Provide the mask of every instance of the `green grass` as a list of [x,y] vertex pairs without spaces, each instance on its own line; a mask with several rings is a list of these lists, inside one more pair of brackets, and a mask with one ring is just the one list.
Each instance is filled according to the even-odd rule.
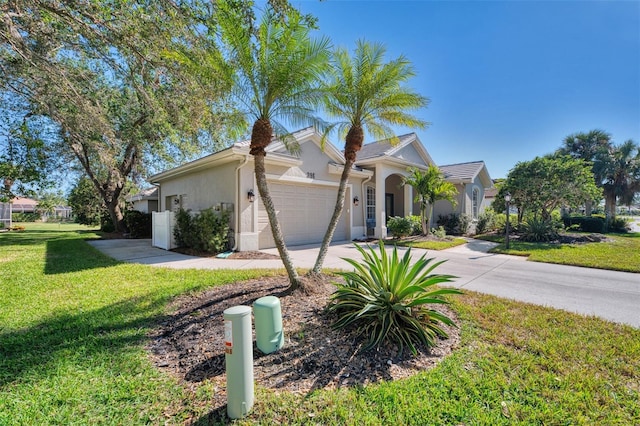
[[443,250],[464,244],[468,241],[462,238],[451,238],[453,239],[435,240],[415,241],[409,240],[401,240],[397,241],[393,240],[389,241],[387,244],[391,245],[392,244],[399,246],[418,248],[430,250]]
[[[201,425],[218,422],[209,402],[215,387],[205,380],[192,391],[152,366],[144,349],[147,333],[167,312],[167,303],[175,296],[270,273],[265,271],[225,271],[173,270],[116,262],[93,249],[82,239],[95,236],[92,231],[54,226],[0,234],[0,425],[97,424],[182,424],[191,420]],[[457,350],[434,369],[404,380],[333,391],[315,391],[308,395],[281,394],[258,388],[255,405],[249,417],[239,424],[470,424],[594,424],[623,425],[640,423],[640,330],[592,318],[472,293],[453,298],[454,308],[459,312],[462,340]]]
[[603,269],[631,272],[640,272],[640,233],[630,233],[628,234],[607,234],[607,238],[611,239],[611,242],[576,244],[565,244],[561,245],[548,243],[532,243],[516,241],[510,241],[510,249],[506,250],[503,236],[484,236],[480,238],[502,243],[490,251],[494,253],[501,253],[515,255],[528,256],[529,260],[534,261]]

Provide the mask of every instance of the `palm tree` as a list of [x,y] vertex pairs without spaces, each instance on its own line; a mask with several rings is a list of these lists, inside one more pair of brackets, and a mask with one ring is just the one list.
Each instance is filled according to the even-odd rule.
[[419,203],[420,207],[422,230],[423,235],[428,235],[430,230],[429,221],[431,217],[434,203],[439,200],[445,200],[450,201],[454,206],[456,203],[455,196],[459,193],[452,183],[446,181],[441,171],[434,165],[430,165],[428,169],[424,172],[416,168],[409,168],[410,175],[403,178],[403,185],[409,184],[413,187],[416,193],[415,202]]
[[[569,155],[574,158],[581,159],[592,164],[592,169],[597,186],[600,186],[604,178],[603,173],[603,163],[599,160],[603,154],[607,154],[611,148],[611,135],[603,130],[595,129],[585,133],[581,132],[572,134],[566,137],[563,142],[563,146],[558,151],[559,153]],[[585,200],[585,214],[590,217],[594,200]]]
[[604,155],[600,157],[602,163],[603,177],[602,185],[605,197],[605,213],[608,221],[615,219],[616,213],[616,207],[618,199],[628,200],[633,192],[634,195],[640,186],[640,147],[632,140],[628,140],[618,146],[614,146]]
[[313,41],[309,35],[310,30],[297,11],[291,9],[286,16],[277,15],[270,9],[264,13],[261,22],[253,33],[250,26],[241,25],[239,17],[230,12],[222,15],[221,24],[223,38],[232,50],[236,71],[234,92],[246,117],[253,122],[250,143],[250,154],[254,156],[255,174],[258,190],[268,216],[274,240],[289,277],[290,283],[289,291],[293,291],[301,285],[299,277],[290,259],[266,180],[265,163],[266,149],[276,135],[291,149],[297,148],[295,142],[279,119],[283,119],[294,125],[313,123],[317,125],[321,122],[314,115],[316,105],[321,96],[320,82],[329,60],[329,40],[324,38]]
[[401,85],[415,75],[413,68],[408,60],[403,56],[389,62],[383,62],[386,49],[379,43],[372,44],[359,40],[352,58],[346,49],[338,49],[334,52],[324,101],[326,114],[337,121],[327,126],[322,138],[323,144],[330,131],[337,130],[341,137],[345,137],[345,161],[339,185],[334,211],[321,245],[316,262],[310,273],[319,274],[330,243],[343,210],[346,187],[352,167],[356,160],[357,152],[362,148],[365,130],[376,139],[390,138],[393,142],[397,142],[397,138],[390,126],[403,126],[425,128],[427,123],[407,113],[406,110],[421,108],[428,104],[428,99]]

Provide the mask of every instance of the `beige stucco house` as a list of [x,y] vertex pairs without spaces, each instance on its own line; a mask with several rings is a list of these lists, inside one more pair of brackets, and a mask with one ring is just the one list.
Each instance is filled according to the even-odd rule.
[[152,188],[147,188],[140,191],[139,192],[129,196],[125,200],[129,208],[129,209],[138,211],[144,213],[151,213],[158,210],[158,187],[150,187]]
[[[243,141],[213,154],[152,176],[149,181],[158,187],[159,212],[176,211],[181,208],[195,212],[211,207],[232,212],[232,227],[235,235],[236,251],[247,251],[274,247],[269,223],[255,184],[253,157],[249,153],[249,141]],[[276,140],[269,145],[265,159],[269,187],[287,245],[316,244],[322,240],[334,208],[344,158],[342,152],[329,142],[321,149],[321,135],[310,127],[293,133],[301,148],[295,156],[289,153],[282,142]],[[409,167],[426,168],[434,162],[415,133],[399,136],[399,143],[393,146],[387,141],[375,142],[364,146],[352,171],[347,188],[344,209],[333,239],[339,241],[358,239],[368,236],[383,238],[387,236],[386,219],[391,216],[402,216],[419,213],[411,187],[400,185]],[[491,179],[484,179],[483,171],[470,180],[481,189],[478,196],[482,197],[485,184],[490,187]],[[466,198],[474,195],[465,188],[460,197],[466,201],[455,208],[467,208]],[[468,180],[460,179],[454,182],[464,188]],[[449,202],[449,212],[454,210]],[[444,211],[446,207],[442,206],[439,211]]]

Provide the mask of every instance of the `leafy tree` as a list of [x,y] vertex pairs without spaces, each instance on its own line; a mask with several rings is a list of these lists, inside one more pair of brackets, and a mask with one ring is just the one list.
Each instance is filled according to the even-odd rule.
[[347,182],[358,152],[362,147],[365,131],[377,139],[390,138],[394,143],[397,138],[391,127],[397,125],[424,128],[427,124],[405,111],[427,106],[428,99],[402,85],[416,74],[409,61],[403,56],[388,62],[384,62],[385,49],[383,45],[358,41],[352,58],[346,49],[337,49],[334,53],[327,84],[324,106],[329,117],[338,120],[327,127],[322,139],[323,144],[329,132],[336,129],[345,142],[345,159],[333,214],[322,242],[312,273],[319,274],[329,246],[343,210]]
[[14,197],[16,193],[23,195],[30,194],[33,187],[46,188],[51,184],[51,178],[55,163],[55,157],[51,155],[50,148],[46,142],[46,133],[47,127],[41,118],[33,115],[24,103],[24,99],[5,93],[0,95],[0,178],[3,182],[0,192],[0,199],[8,200]]
[[219,72],[216,79],[208,79],[206,83],[190,74],[177,58],[189,55],[195,61],[218,50],[211,37],[203,36],[202,21],[212,19],[213,8],[207,2],[196,0],[186,2],[163,0],[152,2],[137,0],[125,2],[52,2],[41,0],[3,1],[0,10],[0,89],[24,97],[34,108],[33,114],[49,118],[58,126],[57,140],[60,144],[60,156],[78,162],[99,193],[117,230],[122,231],[124,226],[119,199],[127,180],[146,166],[145,161],[178,159],[214,145],[215,139],[207,136],[219,133],[225,117],[215,103],[228,91],[229,83],[224,72]]
[[455,205],[456,203],[455,197],[458,192],[453,184],[446,181],[441,171],[434,165],[430,165],[426,172],[416,168],[409,168],[410,175],[403,178],[403,185],[411,185],[416,193],[414,201],[420,203],[420,210],[423,235],[428,235],[430,228],[429,223],[435,202],[439,200],[446,200]]
[[506,192],[510,193],[512,197],[511,204],[518,208],[518,222],[521,222],[525,211],[531,211],[536,219],[539,215],[545,221],[550,220],[552,211],[561,206],[576,206],[581,204],[587,199],[595,199],[601,194],[601,190],[596,186],[591,169],[591,165],[583,160],[559,154],[555,154],[537,158],[527,162],[519,162],[509,173],[505,182],[500,189],[497,199],[503,199]]
[[81,177],[76,184],[71,190],[68,196],[68,203],[72,210],[76,222],[78,223],[92,226],[100,224],[101,218],[106,212],[103,202],[94,185],[88,177]]
[[297,125],[303,123],[319,123],[314,107],[320,96],[320,77],[328,65],[329,53],[329,40],[325,38],[314,40],[310,38],[310,24],[296,10],[291,10],[280,19],[270,7],[265,11],[255,33],[252,21],[246,22],[231,9],[227,9],[221,16],[222,36],[232,50],[232,59],[236,68],[234,93],[248,121],[252,121],[250,152],[253,156],[257,186],[269,220],[275,242],[288,274],[290,282],[290,291],[297,289],[301,284],[299,277],[290,259],[267,184],[265,166],[266,149],[273,139],[274,135],[280,137],[290,149],[295,150],[296,146],[281,119]]

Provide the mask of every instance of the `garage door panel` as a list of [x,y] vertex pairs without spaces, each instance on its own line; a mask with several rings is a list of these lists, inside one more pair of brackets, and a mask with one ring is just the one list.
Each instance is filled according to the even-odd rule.
[[[318,243],[322,241],[335,206],[335,198],[337,194],[337,188],[302,186],[283,184],[271,184],[270,189],[271,197],[273,201],[286,244],[291,245]],[[269,248],[275,246],[266,212],[260,199],[259,204],[258,231],[260,236],[259,241],[260,248]],[[343,240],[348,238],[345,208],[334,234],[334,241]]]

